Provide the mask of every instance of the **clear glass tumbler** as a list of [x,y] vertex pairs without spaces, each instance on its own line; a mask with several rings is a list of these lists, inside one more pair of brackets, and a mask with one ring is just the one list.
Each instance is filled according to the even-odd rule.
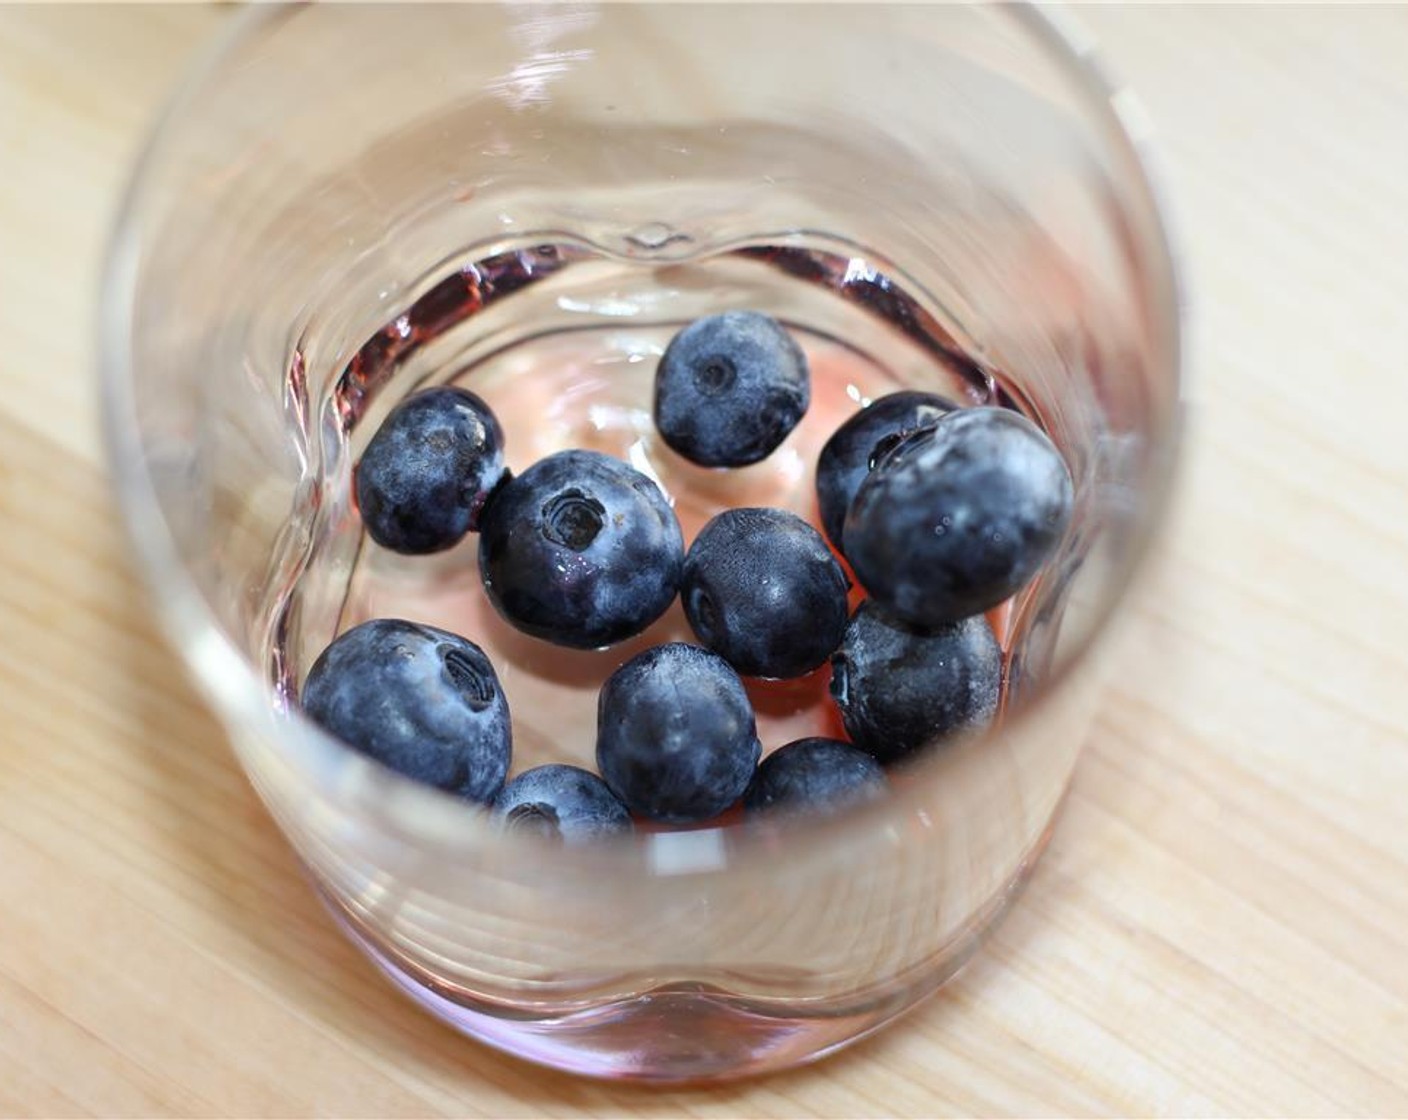
[[[170,634],[222,718],[249,777],[348,934],[409,995],[471,1035],[529,1059],[594,1075],[658,1079],[726,1077],[814,1058],[883,1025],[951,977],[1001,915],[1046,840],[1097,700],[1098,650],[1163,510],[1179,415],[1179,307],[1170,250],[1126,109],[1075,42],[1035,8],[933,6],[512,4],[263,7],[243,14],[173,99],[137,168],[112,246],[102,307],[101,356],[113,468],[132,536]],[[624,843],[572,850],[497,830],[472,809],[383,770],[321,734],[287,701],[313,656],[338,630],[360,554],[347,470],[377,417],[410,388],[508,353],[525,338],[583,329],[612,343],[626,365],[658,351],[653,332],[809,269],[846,298],[817,302],[781,291],[772,310],[819,337],[857,341],[901,383],[1005,402],[1038,418],[1068,456],[1079,494],[1071,532],[1047,572],[1012,605],[1005,713],[991,733],[935,751],[905,771],[890,798],[831,819],[639,834]],[[534,714],[540,751],[590,740],[591,728],[553,692]],[[529,413],[571,400],[571,388],[522,398]]]

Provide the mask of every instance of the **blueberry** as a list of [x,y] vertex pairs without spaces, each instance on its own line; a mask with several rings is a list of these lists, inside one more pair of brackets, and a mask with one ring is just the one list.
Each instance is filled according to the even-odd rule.
[[565,646],[589,649],[611,644],[640,632],[668,608],[677,590],[683,563],[683,538],[675,515],[656,483],[619,460],[594,452],[573,449],[548,456],[502,486],[485,509],[480,528],[479,564],[486,592],[498,612],[515,627],[529,634]]
[[860,486],[846,518],[843,532],[847,555],[858,578],[870,595],[913,624],[933,626],[978,614],[1006,600],[1033,577],[1058,544],[1070,518],[1073,482],[1059,451],[1033,423],[1011,410],[985,407],[954,411],[930,429],[910,436],[880,460]]
[[527,770],[508,783],[494,801],[494,809],[511,828],[535,831],[547,837],[577,843],[631,831],[632,823],[627,809],[598,776],[578,767],[562,764],[550,764]]
[[401,554],[426,554],[449,548],[476,527],[485,501],[506,474],[500,424],[485,403],[472,392],[449,386],[426,390],[408,397],[392,410],[366,447],[356,470],[356,497],[365,528],[375,542]]
[[746,811],[755,812],[773,809],[790,810],[834,811],[871,800],[883,794],[887,785],[883,771],[875,758],[847,743],[830,738],[805,738],[788,743],[764,759],[745,793],[743,803]]
[[696,320],[678,333],[665,349],[655,377],[654,420],[665,442],[680,455],[702,466],[741,466],[764,460],[797,425],[810,403],[808,364],[800,348],[778,321],[757,312],[732,311]]
[[460,636],[431,627],[392,618],[365,622],[336,638],[314,663],[303,686],[302,707],[310,717],[353,748],[408,777],[479,802],[489,803],[502,788],[511,757],[511,728],[507,703],[492,665],[479,647]]
[[660,821],[685,822],[709,819],[735,803],[748,785],[761,753],[753,711],[740,679],[722,658],[702,648],[682,643],[671,643],[649,648],[620,667],[603,685],[598,702],[597,764],[606,783],[633,813]]
[[776,678],[798,677],[822,664],[839,643],[848,617],[848,580],[818,532],[792,513],[770,508],[735,508],[719,514],[704,526],[686,556],[680,592],[688,621],[702,643],[724,657],[740,674]]
[[843,535],[844,518],[857,490],[878,459],[906,436],[935,424],[940,418],[958,407],[954,402],[934,394],[916,391],[902,391],[877,398],[838,427],[822,449],[817,463],[816,484],[822,527],[833,545],[844,554]]
[[832,659],[831,693],[840,710],[846,731],[854,744],[884,762],[896,761],[920,748],[960,732],[978,730],[988,725],[996,714],[1002,673],[1001,651],[986,617],[978,615],[927,632],[910,627],[869,600],[861,604],[849,623],[841,646]]

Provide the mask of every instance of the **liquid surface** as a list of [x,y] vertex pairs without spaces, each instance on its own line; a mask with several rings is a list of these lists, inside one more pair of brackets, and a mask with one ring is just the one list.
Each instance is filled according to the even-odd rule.
[[[688,544],[712,515],[734,506],[772,506],[792,511],[819,528],[813,471],[823,444],[845,419],[877,397],[908,387],[935,391],[968,404],[1013,403],[996,377],[971,358],[937,314],[863,259],[817,250],[753,247],[693,262],[666,265],[600,258],[581,247],[536,246],[473,262],[430,285],[418,302],[367,340],[337,379],[322,411],[330,445],[326,475],[310,515],[317,520],[271,629],[269,662],[276,684],[290,697],[312,660],[335,635],[373,617],[399,617],[459,632],[485,649],[500,676],[514,721],[513,773],[547,762],[568,762],[594,769],[597,691],[620,663],[646,647],[666,641],[695,641],[678,601],[643,634],[605,650],[575,652],[513,630],[492,608],[479,581],[476,536],[429,558],[397,556],[365,538],[349,501],[349,468],[387,410],[407,393],[431,384],[454,383],[480,394],[502,421],[509,467],[516,473],[557,450],[582,447],[619,457],[656,481],[674,506]],[[771,313],[787,326],[809,359],[812,400],[805,418],[774,453],[758,465],[730,470],[700,468],[671,451],[654,430],[651,414],[653,377],[659,358],[675,331],[696,317],[733,307]],[[803,678],[785,682],[747,681],[765,753],[801,736],[845,736],[828,693],[828,665]],[[1000,640],[1007,637],[1007,610],[992,615]]]

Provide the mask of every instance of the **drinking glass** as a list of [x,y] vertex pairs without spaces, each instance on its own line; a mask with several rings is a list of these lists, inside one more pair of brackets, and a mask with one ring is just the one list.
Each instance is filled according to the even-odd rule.
[[[533,1061],[600,1076],[665,1080],[729,1077],[812,1059],[878,1028],[939,987],[969,957],[1008,906],[1046,841],[1093,713],[1108,634],[1163,511],[1179,417],[1179,309],[1175,270],[1130,100],[1103,79],[1086,44],[1043,9],[1003,6],[511,4],[259,7],[241,14],[173,97],[136,168],[111,247],[101,311],[101,364],[111,459],[123,511],[159,616],[225,726],[246,773],[348,936],[408,995],[470,1035]],[[931,388],[1027,411],[1062,448],[1077,486],[1072,526],[1055,558],[1006,613],[1007,675],[1002,715],[991,731],[931,750],[896,776],[889,798],[830,817],[641,832],[621,842],[575,848],[501,830],[473,807],[398,777],[329,738],[297,712],[298,680],[341,627],[368,555],[347,490],[351,465],[380,417],[412,387],[452,378],[493,387],[536,451],[613,427],[573,405],[580,347],[612,357],[600,382],[635,435],[652,360],[680,322],[749,297],[836,353],[863,354],[898,387]],[[531,760],[579,751],[593,734],[549,647],[506,672],[519,743]],[[472,552],[428,561],[438,578],[472,570]],[[807,463],[785,457],[790,496],[805,491]],[[779,474],[748,475],[767,494]]]

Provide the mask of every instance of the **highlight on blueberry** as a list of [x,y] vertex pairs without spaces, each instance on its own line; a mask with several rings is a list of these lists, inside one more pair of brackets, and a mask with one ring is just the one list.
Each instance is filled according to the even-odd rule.
[[818,532],[796,515],[776,508],[742,508],[726,509],[702,528],[686,555],[681,586],[682,603],[690,625],[702,643],[725,658],[741,675],[771,678],[798,677],[822,665],[839,643],[848,617],[848,579]]
[[632,823],[628,810],[598,776],[582,768],[564,764],[548,764],[529,769],[509,781],[494,801],[494,812],[509,829],[530,832],[569,844],[585,843],[632,831]]
[[516,628],[536,637],[575,649],[607,646],[638,633],[666,611],[678,589],[684,554],[682,533],[673,511],[657,484],[620,460],[592,451],[568,450],[546,457],[503,485],[485,509],[480,525],[479,564],[485,590],[495,609]]
[[680,331],[666,347],[655,378],[654,419],[662,438],[674,451],[698,465],[734,467],[758,462],[772,453],[800,421],[810,404],[810,379],[805,355],[783,326],[770,316],[750,311],[730,311],[697,320]]
[[675,823],[707,820],[734,804],[747,788],[761,753],[753,710],[738,676],[721,657],[707,650],[684,643],[668,643],[645,650],[617,669],[601,688],[598,703],[597,766],[606,783],[633,813],[655,820]]
[[911,435],[881,459],[859,487],[845,520],[843,533],[848,561],[868,593],[907,621],[924,626],[937,626],[981,613],[1001,603],[1029,582],[1054,551],[1069,522],[1073,497],[1072,479],[1063,458],[1047,436],[1028,419],[1008,409],[983,407],[954,411],[930,428]]
[[980,730],[991,723],[997,711],[1002,676],[1002,654],[988,620],[980,614],[927,631],[910,626],[869,599],[854,612],[832,664],[831,694],[839,709],[847,733],[854,745],[887,764],[960,733]]
[[418,392],[399,403],[388,415],[367,446],[354,472],[357,502],[367,533],[381,546],[403,554],[426,554],[449,548],[478,526],[479,516],[489,496],[506,475],[503,434],[495,415],[477,395],[458,387],[444,386]]
[[405,776],[477,802],[490,803],[502,788],[511,758],[511,728],[508,705],[492,665],[477,645],[451,632],[399,619],[372,619],[337,637],[316,660],[302,687],[302,707],[309,717],[353,748]]
[[874,757],[843,741],[815,736],[790,742],[763,759],[744,796],[744,810],[750,813],[778,810],[829,813],[879,798],[887,788],[884,772]]
[[932,426],[959,405],[932,392],[900,391],[877,398],[840,425],[828,440],[819,455],[816,472],[816,487],[822,526],[829,540],[844,555],[843,531],[846,514],[862,482],[880,458],[907,436]]

